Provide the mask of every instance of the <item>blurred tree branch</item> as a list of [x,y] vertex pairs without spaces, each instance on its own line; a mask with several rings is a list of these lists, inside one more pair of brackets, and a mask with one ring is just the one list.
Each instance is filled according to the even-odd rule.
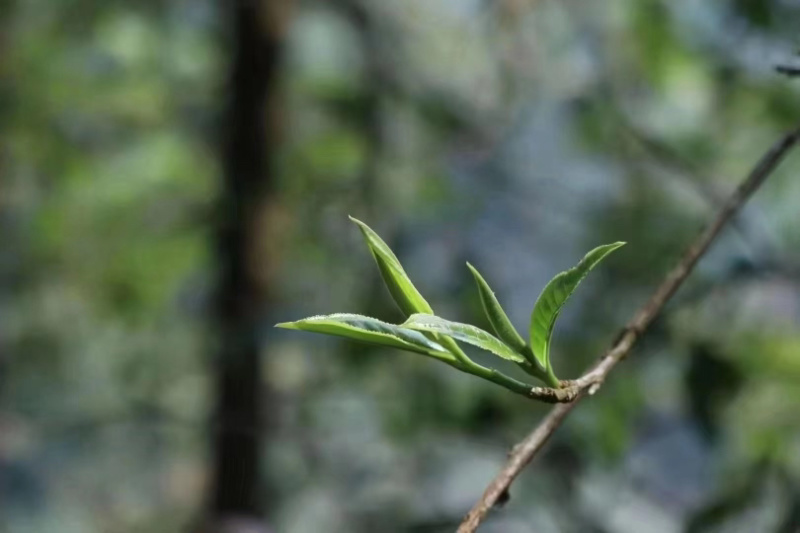
[[779,65],[774,68],[779,73],[785,75],[789,77],[800,77],[800,67],[796,67],[785,65]]
[[269,215],[275,180],[274,164],[281,123],[279,100],[279,76],[289,0],[239,0],[221,3],[222,12],[230,18],[231,65],[221,139],[223,175],[216,245],[219,274],[214,310],[218,339],[216,358],[216,412],[214,420],[220,426],[213,430],[212,472],[209,499],[210,529],[225,529],[219,524],[230,524],[239,519],[257,520],[264,513],[260,463],[262,431],[242,431],[238,428],[260,428],[262,423],[262,405],[264,394],[261,385],[259,324],[269,301],[269,266],[274,259],[269,252]]
[[458,529],[458,533],[471,533],[477,529],[495,503],[507,497],[509,487],[522,470],[538,453],[581,399],[596,392],[614,367],[628,355],[633,347],[672,296],[691,273],[694,267],[730,220],[760,186],[773,172],[788,153],[800,140],[800,127],[787,134],[766,153],[720,209],[716,217],[687,249],[675,267],[669,272],[651,297],[618,335],[616,341],[592,369],[567,389],[573,392],[564,395],[570,402],[556,406],[544,419],[535,430],[513,448],[505,466],[489,485],[480,499],[469,512]]

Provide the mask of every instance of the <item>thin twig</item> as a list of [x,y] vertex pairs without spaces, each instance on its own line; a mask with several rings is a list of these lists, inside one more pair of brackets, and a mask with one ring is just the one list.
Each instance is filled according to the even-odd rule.
[[471,533],[475,531],[498,500],[506,495],[511,484],[521,471],[537,454],[546,442],[582,398],[597,391],[615,365],[627,356],[634,345],[671,297],[690,274],[693,268],[715,239],[723,228],[756,190],[771,174],[786,155],[800,140],[800,127],[785,136],[768,151],[720,209],[716,217],[687,249],[677,264],[666,276],[651,298],[638,311],[618,336],[616,341],[591,370],[567,389],[573,388],[573,401],[555,406],[534,431],[514,447],[505,466],[489,485],[483,495],[466,516],[458,529],[458,533]]
[[800,77],[800,67],[797,67],[785,65],[779,65],[774,68],[779,73],[785,75],[789,77]]

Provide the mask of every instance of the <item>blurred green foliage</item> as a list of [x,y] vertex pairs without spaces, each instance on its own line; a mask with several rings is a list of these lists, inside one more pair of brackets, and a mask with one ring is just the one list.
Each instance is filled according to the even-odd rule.
[[[508,450],[548,409],[483,382],[398,353],[272,331],[272,322],[334,308],[398,320],[361,243],[348,227],[347,213],[372,221],[440,314],[480,325],[480,305],[463,261],[470,260],[487,277],[519,329],[544,283],[598,242],[629,241],[627,261],[611,261],[581,288],[556,329],[552,357],[559,375],[576,376],[594,360],[723,198],[774,140],[800,118],[800,85],[774,72],[775,63],[794,64],[800,10],[794,2],[622,0],[600,3],[353,0],[339,3],[305,2],[295,6],[286,52],[280,182],[269,220],[280,239],[269,248],[279,269],[269,273],[273,300],[264,322],[264,381],[276,427],[264,437],[265,479],[283,495],[272,522],[280,532],[451,531],[504,459]],[[206,312],[213,264],[209,244],[219,177],[217,119],[223,102],[227,63],[221,16],[213,2],[165,1],[125,2],[19,0],[0,3],[0,490],[0,532],[179,531],[201,514],[208,469],[209,343]],[[797,208],[800,162],[796,155],[777,172],[714,247],[633,355],[595,397],[576,410],[545,453],[520,479],[507,506],[486,525],[486,531],[793,531],[797,527],[800,478],[800,306]]]

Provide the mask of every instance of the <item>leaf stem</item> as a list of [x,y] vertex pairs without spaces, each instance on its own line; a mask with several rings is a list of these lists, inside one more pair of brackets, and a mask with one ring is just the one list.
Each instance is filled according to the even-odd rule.
[[[463,365],[467,366],[476,364],[468,357],[453,339],[445,335],[437,334],[432,334],[436,340],[446,348],[447,348],[457,361]],[[461,366],[457,366],[457,368],[461,368]]]
[[549,386],[553,388],[558,389],[562,387],[560,380],[555,376],[552,366],[549,364],[547,365],[545,379],[543,379],[547,384]]
[[530,398],[533,388],[530,384],[524,383],[504,374],[496,369],[485,367],[472,361],[465,365],[451,365],[465,372],[485,379],[503,387],[513,392]]
[[541,365],[534,355],[530,345],[526,345],[526,346],[521,353],[530,363],[530,365],[519,364],[519,366],[527,373],[542,381],[550,387],[557,389],[561,388],[561,382],[555,375],[549,361],[546,368]]
[[430,351],[426,354],[433,358],[452,366],[459,363],[459,360],[450,352]]
[[538,370],[544,370],[541,364],[535,356],[530,345],[527,343],[521,353],[531,364],[534,367]]

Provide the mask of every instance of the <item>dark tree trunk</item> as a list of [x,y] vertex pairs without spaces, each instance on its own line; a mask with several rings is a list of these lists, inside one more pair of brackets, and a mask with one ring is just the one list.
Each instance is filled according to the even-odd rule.
[[222,140],[223,183],[216,243],[219,277],[214,306],[214,319],[219,341],[215,356],[216,395],[209,510],[214,523],[230,523],[231,519],[259,519],[265,511],[265,502],[271,500],[260,484],[261,468],[259,458],[266,423],[261,410],[268,398],[261,386],[259,331],[269,304],[267,265],[275,260],[264,252],[268,236],[268,208],[275,182],[273,163],[278,135],[277,98],[285,0],[221,0],[223,14],[229,17],[231,58],[229,83],[225,93],[227,104],[223,121]]

